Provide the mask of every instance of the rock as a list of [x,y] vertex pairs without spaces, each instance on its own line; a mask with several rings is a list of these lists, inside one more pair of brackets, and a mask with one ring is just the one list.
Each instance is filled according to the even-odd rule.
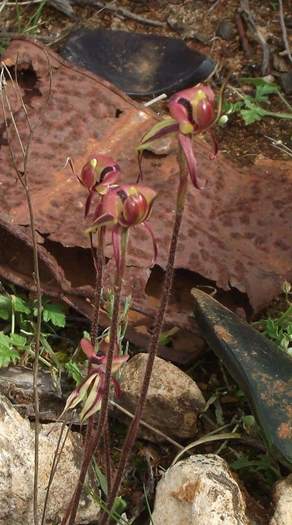
[[[174,438],[191,438],[196,434],[198,413],[204,408],[205,402],[203,395],[194,381],[177,367],[172,364],[157,357],[155,361],[147,399],[143,415],[143,419],[148,423]],[[147,360],[147,354],[141,354],[136,355],[125,364],[121,372],[120,383],[122,395],[119,401],[124,407],[131,411],[134,411],[139,398],[142,380]]]
[[231,41],[234,38],[235,34],[234,24],[229,20],[221,20],[219,24],[216,31],[216,35],[223,39],[227,41]]
[[154,525],[249,525],[250,522],[246,514],[246,506],[244,498],[237,483],[233,477],[226,462],[218,456],[211,454],[206,455],[194,455],[170,467],[157,485],[154,509],[152,516]]
[[283,89],[287,95],[292,94],[292,71],[288,71],[288,72],[283,73],[280,75],[280,79]]
[[270,525],[292,525],[292,473],[287,478],[276,483],[274,491],[275,511],[273,516],[270,522]]
[[[34,460],[34,431],[30,426],[29,421],[21,417],[11,404],[4,396],[0,396],[0,525],[31,525],[33,521],[33,482]],[[69,431],[58,465],[57,470],[50,491],[47,509],[46,525],[59,525],[69,502],[78,479],[81,457],[82,459],[81,444],[79,436]],[[39,514],[41,518],[53,458],[60,432],[61,424],[43,425],[40,432],[39,463],[39,488],[38,492],[39,504]],[[90,497],[83,495],[80,502],[80,509],[77,517],[76,524],[88,524],[96,520],[98,513],[98,508]]]
[[[22,416],[34,417],[33,370],[22,366],[10,366],[9,368],[0,368],[0,393],[8,398],[12,403],[19,406],[18,410]],[[50,373],[40,369],[38,377],[38,386],[40,406],[40,417],[41,421],[56,421],[63,409],[66,397],[69,395],[68,386],[62,383],[62,392],[65,386],[65,396],[57,390],[54,384]]]

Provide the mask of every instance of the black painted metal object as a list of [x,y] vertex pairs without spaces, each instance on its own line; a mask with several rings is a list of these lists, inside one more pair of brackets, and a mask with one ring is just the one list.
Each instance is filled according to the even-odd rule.
[[71,62],[88,70],[109,81],[131,96],[136,97],[154,96],[164,93],[169,94],[188,86],[196,84],[206,79],[214,69],[215,63],[206,56],[187,47],[183,40],[155,35],[103,29],[96,29],[92,30],[83,28],[71,33],[65,44],[59,51],[63,57]]
[[269,450],[283,463],[292,468],[292,359],[274,344],[210,296],[199,290],[193,288],[192,293],[195,299],[195,306],[196,318],[203,336],[210,347],[222,361],[234,379],[241,387],[248,399],[255,416],[263,432]]

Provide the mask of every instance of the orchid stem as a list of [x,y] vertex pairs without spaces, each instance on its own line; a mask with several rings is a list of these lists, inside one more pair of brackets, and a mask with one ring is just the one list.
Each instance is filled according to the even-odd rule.
[[70,503],[61,525],[74,525],[81,493],[89,466],[94,453],[100,442],[106,422],[108,418],[108,411],[110,388],[112,364],[117,341],[122,286],[126,265],[126,258],[128,234],[128,229],[123,229],[121,235],[121,259],[116,271],[114,291],[114,301],[112,318],[110,332],[110,339],[105,372],[103,397],[99,416],[97,429],[93,434],[88,444],[85,448],[83,460],[76,489]]
[[[122,450],[120,460],[111,493],[108,498],[107,507],[111,513],[114,502],[119,490],[123,474],[125,468],[131,451],[137,436],[146,400],[154,363],[157,352],[159,346],[159,342],[165,316],[171,293],[173,281],[175,258],[180,229],[182,221],[187,191],[188,175],[184,154],[179,144],[178,158],[178,162],[180,170],[180,181],[177,194],[175,218],[164,281],[164,285],[160,305],[148,351],[148,358],[145,371],[139,400],[133,420],[129,428]],[[100,521],[100,525],[107,525],[110,517],[104,512]]]
[[91,342],[94,349],[95,347],[98,331],[99,315],[102,292],[103,277],[104,257],[104,245],[105,229],[103,226],[98,233],[98,241],[97,245],[96,254],[94,257],[94,262],[96,273],[96,279],[94,295],[93,314],[91,326]]

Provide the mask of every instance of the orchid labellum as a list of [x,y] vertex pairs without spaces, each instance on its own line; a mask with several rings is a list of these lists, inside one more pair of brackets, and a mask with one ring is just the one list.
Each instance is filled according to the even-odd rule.
[[[79,403],[84,402],[84,404],[80,416],[81,423],[85,421],[95,413],[100,410],[104,388],[105,373],[107,358],[106,353],[95,354],[96,353],[90,341],[86,339],[82,339],[80,345],[83,351],[86,355],[90,364],[89,372],[87,376],[76,388],[70,395],[67,400],[65,407],[60,417],[62,417],[64,413],[76,407]],[[114,355],[113,359],[112,372],[113,373],[117,372],[122,365],[127,361],[128,356]],[[113,377],[111,377],[111,381],[114,387],[115,394],[118,398],[120,394],[120,388],[117,380]]]
[[197,162],[193,148],[192,139],[193,136],[208,130],[214,144],[214,156],[217,152],[217,145],[211,127],[215,122],[214,105],[215,99],[215,95],[210,87],[199,83],[197,86],[181,91],[174,95],[169,99],[168,106],[171,117],[163,120],[154,126],[149,132],[145,134],[138,148],[140,165],[141,163],[141,156],[145,150],[151,147],[152,142],[172,133],[176,133],[187,163],[188,171],[194,186],[199,189],[203,189],[204,185],[199,179],[197,171]]
[[145,227],[150,234],[153,242],[154,258],[156,260],[157,248],[154,236],[151,228],[147,222],[152,209],[153,203],[157,195],[155,191],[146,186],[134,184],[135,185],[126,184],[109,188],[108,192],[100,199],[93,217],[93,225],[86,231],[91,234],[103,227],[111,227],[112,233],[112,239],[115,259],[118,267],[121,259],[121,242],[123,233],[127,232],[130,227],[141,225]]

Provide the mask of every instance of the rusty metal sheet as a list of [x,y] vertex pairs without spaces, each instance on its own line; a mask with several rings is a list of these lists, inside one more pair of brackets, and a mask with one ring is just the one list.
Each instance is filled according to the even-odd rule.
[[[71,156],[78,171],[91,154],[97,152],[112,156],[118,160],[125,175],[125,182],[136,181],[137,167],[135,146],[143,134],[156,120],[155,114],[130,99],[109,83],[67,63],[51,50],[44,51],[41,45],[25,40],[15,40],[3,57],[8,65],[18,63],[19,78],[32,125],[38,124],[31,146],[29,169],[37,227],[43,247],[63,270],[66,279],[77,297],[82,286],[92,285],[94,280],[87,239],[84,235],[83,205],[86,193],[64,166],[67,157]],[[291,228],[292,220],[291,197],[292,184],[291,163],[269,161],[265,165],[247,169],[240,169],[219,155],[216,161],[210,161],[208,144],[198,140],[195,144],[200,170],[208,180],[208,187],[202,193],[190,187],[176,262],[176,267],[197,273],[226,290],[234,288],[247,295],[253,309],[257,311],[267,305],[278,292],[284,279],[292,280],[292,261]],[[171,232],[178,172],[174,148],[164,156],[147,155],[145,162],[145,182],[159,192],[151,220],[158,242],[159,249],[158,266],[165,268],[168,245]],[[136,228],[131,235],[128,265],[129,278],[134,285],[134,308],[151,315],[157,300],[144,294],[150,273],[148,268],[151,258],[151,243],[141,228]],[[24,227],[28,222],[27,210],[22,190],[16,182],[9,156],[6,133],[2,122],[0,141],[0,179],[1,187],[0,202],[1,214],[6,214],[11,224]],[[169,311],[169,321],[193,329],[193,324],[190,318],[190,305],[174,300]],[[21,135],[25,138],[27,132],[24,114],[8,82],[14,113]],[[42,112],[49,89],[48,57],[52,75],[52,85],[49,100]],[[110,283],[112,265],[109,260],[106,282]],[[14,147],[17,156],[20,152],[15,140]]]

